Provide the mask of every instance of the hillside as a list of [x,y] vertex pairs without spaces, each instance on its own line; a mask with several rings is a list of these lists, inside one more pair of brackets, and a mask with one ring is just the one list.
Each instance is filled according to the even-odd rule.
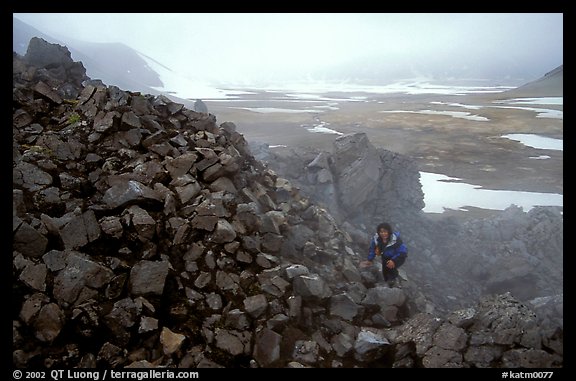
[[563,65],[561,65],[547,73],[542,77],[534,81],[525,84],[517,88],[502,93],[508,96],[519,97],[563,97]]
[[[562,216],[553,209],[542,208],[526,213],[512,208],[497,219],[464,224],[427,222],[419,212],[423,201],[417,171],[408,157],[372,146],[364,133],[339,137],[332,152],[320,153],[306,164],[306,175],[295,178],[302,188],[261,162],[231,121],[218,125],[214,115],[190,110],[166,97],[127,91],[87,79],[83,65],[72,60],[68,48],[32,38],[25,56],[13,55],[13,282],[12,286],[13,364],[17,368],[224,367],[236,368],[307,367],[559,367],[563,366],[562,245]],[[370,224],[394,216],[395,225],[404,231],[411,256],[402,269],[401,287],[389,288],[382,281],[378,265],[363,271],[356,264],[365,257],[365,245],[373,231],[358,221]],[[314,183],[323,195],[317,202],[307,191]],[[387,190],[380,198],[375,189]]]
[[151,69],[137,51],[121,43],[94,43],[70,39],[65,43],[36,29],[13,17],[13,50],[20,55],[24,55],[28,47],[28,43],[32,37],[39,37],[49,42],[68,46],[72,59],[83,63],[88,76],[93,79],[99,79],[105,83],[117,86],[123,89],[134,91],[140,91],[145,93],[158,94],[152,87],[163,87],[158,74]]

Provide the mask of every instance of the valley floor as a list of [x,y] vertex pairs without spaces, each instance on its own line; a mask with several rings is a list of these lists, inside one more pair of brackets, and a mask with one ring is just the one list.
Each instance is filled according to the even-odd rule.
[[545,104],[547,98],[536,99],[534,104],[518,104],[506,98],[505,93],[471,94],[458,95],[436,94],[409,95],[405,94],[333,93],[315,97],[303,97],[275,92],[255,92],[229,100],[205,100],[210,112],[216,116],[218,123],[233,122],[248,141],[262,142],[278,148],[296,146],[330,150],[335,139],[342,134],[365,131],[373,145],[412,157],[422,171],[442,174],[460,179],[464,182],[490,189],[563,194],[563,151],[533,148],[502,136],[508,134],[530,134],[563,140],[563,104]]

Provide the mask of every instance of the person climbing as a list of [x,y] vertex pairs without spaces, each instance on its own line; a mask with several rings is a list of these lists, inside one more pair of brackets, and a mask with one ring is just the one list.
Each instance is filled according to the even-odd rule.
[[398,269],[406,260],[408,252],[407,248],[400,237],[399,232],[394,232],[391,225],[385,222],[377,226],[376,232],[370,242],[369,251],[367,259],[359,264],[363,268],[371,266],[375,257],[382,256],[382,270],[383,276],[389,287],[393,287],[398,286]]

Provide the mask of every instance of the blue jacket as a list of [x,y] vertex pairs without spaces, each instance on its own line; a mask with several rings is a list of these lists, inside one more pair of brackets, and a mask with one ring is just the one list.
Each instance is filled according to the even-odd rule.
[[396,266],[400,266],[405,260],[407,256],[407,248],[401,240],[399,232],[394,232],[391,236],[391,238],[385,248],[384,245],[378,234],[375,234],[370,243],[368,258],[367,259],[371,261],[375,258],[376,254],[376,248],[378,248],[383,258],[382,259],[384,262],[389,259],[393,260]]

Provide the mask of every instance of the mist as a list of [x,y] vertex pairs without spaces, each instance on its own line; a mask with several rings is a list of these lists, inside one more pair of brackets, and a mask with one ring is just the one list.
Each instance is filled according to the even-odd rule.
[[[563,119],[562,14],[13,14],[13,189],[13,363],[15,368],[68,367],[297,368],[559,368],[563,366]],[[381,222],[390,222],[397,242],[407,245],[408,258],[388,264],[385,250],[395,250],[391,241],[371,266],[365,267],[372,236]],[[400,268],[393,284],[386,279],[389,267]]]
[[373,14],[351,13],[168,13],[13,13],[14,17],[44,32],[64,41],[72,39],[90,42],[123,43],[190,79],[206,81],[217,84],[278,83],[289,81],[343,81],[357,83],[383,84],[401,79],[454,80],[487,80],[514,85],[536,79],[563,63],[563,13],[383,13]]

